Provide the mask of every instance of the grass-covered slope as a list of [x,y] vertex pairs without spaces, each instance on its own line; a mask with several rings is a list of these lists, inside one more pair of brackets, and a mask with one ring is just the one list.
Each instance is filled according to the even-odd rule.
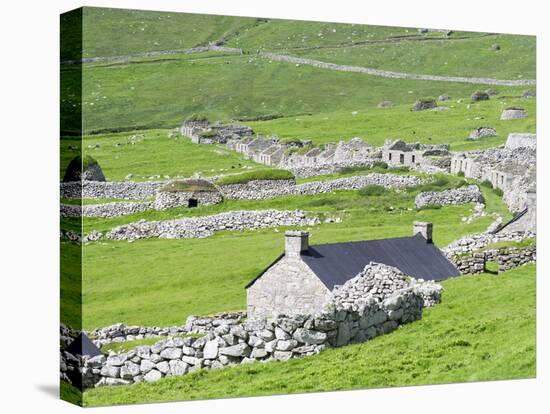
[[[295,64],[241,56],[197,58],[194,54],[155,62],[146,61],[124,64],[108,64],[86,65],[83,70],[83,93],[82,106],[85,132],[90,132],[111,129],[133,128],[137,129],[170,128],[178,125],[190,114],[200,112],[215,120],[227,121],[235,118],[273,115],[292,116],[302,114],[332,112],[338,110],[353,111],[375,106],[383,100],[389,100],[397,104],[411,104],[420,96],[438,96],[444,93],[454,97],[467,97],[477,89],[480,85],[403,79],[391,79],[359,73],[342,72]],[[66,110],[73,110],[75,103],[72,99],[62,99],[62,105],[66,105]],[[70,83],[78,78],[65,76],[63,90],[70,90]],[[519,95],[525,88],[506,89],[506,94]],[[70,68],[66,71],[78,71]]]
[[486,77],[501,79],[536,79],[536,41],[534,36],[520,36],[496,34],[472,34],[464,38],[459,34],[443,39],[429,38],[421,42],[414,39],[395,42],[389,42],[365,44],[349,47],[325,48],[296,51],[295,55],[328,62],[401,72],[449,76]]
[[[189,177],[196,173],[206,176],[239,172],[245,168],[266,168],[265,166],[245,159],[241,155],[222,146],[193,144],[188,138],[184,138],[177,132],[178,139],[168,138],[170,130],[147,130],[129,132],[88,136],[83,139],[84,152],[97,160],[108,181],[123,181],[128,174],[132,174],[132,181],[141,181],[153,178],[153,180],[179,177]],[[60,165],[63,173],[70,158],[66,157]],[[74,145],[72,140],[61,140],[61,146]]]
[[[83,12],[84,19],[83,32],[83,57],[94,57],[117,56],[155,51],[159,51],[190,48],[198,46],[205,46],[212,42],[220,41],[258,23],[257,19],[226,16],[119,9],[84,7]],[[74,56],[62,55],[62,60],[74,59]]]
[[[509,132],[536,132],[536,99],[526,99],[508,95],[519,92],[503,88],[496,88],[501,90],[501,96],[493,97],[488,101],[472,103],[468,96],[454,96],[451,101],[437,102],[441,106],[447,106],[449,110],[435,111],[431,110],[419,111],[411,111],[414,94],[403,93],[411,102],[389,108],[365,107],[356,107],[354,111],[344,111],[287,117],[273,120],[250,122],[246,123],[260,134],[277,134],[281,139],[297,137],[312,140],[315,144],[319,144],[357,137],[361,137],[371,145],[381,146],[387,138],[401,138],[408,142],[419,142],[429,144],[449,143],[453,151],[481,149],[497,146],[505,143]],[[501,111],[510,105],[523,107],[528,113],[527,118],[501,121]],[[473,141],[468,139],[470,131],[482,126],[488,126],[496,129],[498,136]]]
[[443,282],[445,289],[442,303],[431,309],[425,309],[422,320],[403,326],[393,333],[363,343],[325,351],[316,356],[280,363],[255,364],[210,371],[200,371],[181,377],[167,378],[153,384],[140,384],[118,387],[104,387],[90,390],[84,393],[84,404],[89,406],[149,402],[326,391],[395,386],[526,378],[534,377],[536,373],[536,289],[535,265],[529,265],[498,275],[463,276]]

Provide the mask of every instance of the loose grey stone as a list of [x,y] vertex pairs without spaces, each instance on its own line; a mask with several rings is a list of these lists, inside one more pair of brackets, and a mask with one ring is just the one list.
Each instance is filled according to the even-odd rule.
[[144,376],[144,380],[147,382],[155,382],[161,379],[162,377],[162,373],[156,370],[151,370]]

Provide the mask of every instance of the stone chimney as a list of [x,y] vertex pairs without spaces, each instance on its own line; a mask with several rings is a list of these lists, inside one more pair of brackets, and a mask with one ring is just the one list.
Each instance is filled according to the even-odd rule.
[[426,239],[427,243],[432,243],[433,224],[430,222],[423,222],[415,221],[413,224],[413,235],[415,235],[419,233]]
[[303,231],[285,231],[285,256],[290,257],[299,257],[301,253],[307,251],[309,248],[309,232]]

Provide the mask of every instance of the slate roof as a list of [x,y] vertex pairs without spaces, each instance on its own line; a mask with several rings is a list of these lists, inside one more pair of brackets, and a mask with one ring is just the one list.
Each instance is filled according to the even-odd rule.
[[[431,280],[437,281],[460,275],[458,270],[443,254],[434,244],[428,243],[420,233],[410,237],[392,238],[377,240],[360,241],[328,244],[310,246],[308,251],[301,254],[301,258],[330,291],[337,285],[342,285],[362,271],[371,261],[381,263],[398,268],[404,273],[418,279]],[[257,279],[263,275],[264,271],[245,287],[250,287]],[[267,270],[285,255],[281,255]]]

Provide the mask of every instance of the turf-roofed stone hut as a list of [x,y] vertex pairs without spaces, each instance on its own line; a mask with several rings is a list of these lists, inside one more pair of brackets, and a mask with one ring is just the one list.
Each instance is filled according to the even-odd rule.
[[205,205],[217,204],[223,202],[223,197],[217,186],[205,179],[188,179],[186,180],[178,180],[170,182],[159,189],[156,195],[155,204],[155,209],[160,210],[176,207],[187,207],[192,208]]
[[106,181],[103,171],[96,160],[88,155],[83,157],[77,156],[70,161],[63,178],[63,182],[93,181]]
[[285,251],[265,270],[247,285],[247,314],[249,318],[257,319],[279,314],[311,314],[320,310],[325,302],[327,297],[333,290],[359,274],[369,263],[374,262],[395,267],[405,274],[418,279],[437,281],[460,275],[459,271],[432,242],[432,223],[422,222],[415,222],[413,226],[413,236],[407,237],[325,244],[309,246],[309,233],[302,231],[288,231],[285,235]]

